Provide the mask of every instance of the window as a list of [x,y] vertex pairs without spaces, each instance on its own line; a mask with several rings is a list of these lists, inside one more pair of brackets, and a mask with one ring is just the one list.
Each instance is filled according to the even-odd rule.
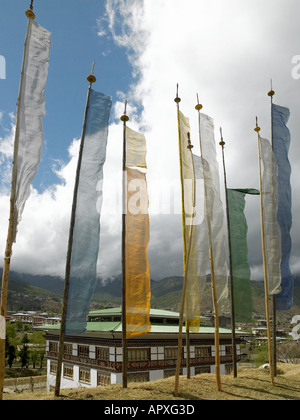
[[202,366],[200,367],[195,367],[195,375],[206,373],[211,373],[211,369],[210,366]]
[[164,355],[165,359],[177,359],[178,353],[178,348],[176,347],[166,347],[164,350]]
[[109,348],[97,347],[96,350],[96,359],[98,360],[109,361]]
[[79,345],[78,348],[78,356],[85,357],[89,357],[89,346]]
[[232,355],[232,346],[225,346],[225,354],[228,355]]
[[97,386],[106,386],[111,384],[111,379],[110,374],[105,373],[97,371]]
[[67,355],[72,355],[72,344],[64,344],[64,354]]
[[136,349],[128,349],[128,361],[146,361],[150,360],[150,351],[149,347],[148,349],[134,348]]
[[148,382],[149,380],[149,372],[139,372],[135,373],[128,373],[128,382]]
[[49,344],[49,352],[58,352],[58,342],[54,342],[50,341]]
[[69,365],[66,365],[65,363],[63,371],[63,375],[64,377],[69,379],[73,379],[73,366]]
[[233,369],[233,365],[225,365],[225,373],[226,375],[230,375],[232,373]]
[[168,378],[176,375],[176,369],[171,369],[167,370],[164,370],[164,378]]
[[84,369],[80,368],[79,371],[79,381],[89,384],[91,383],[91,377],[90,370],[88,369]]
[[50,373],[54,375],[56,375],[57,371],[57,363],[54,362],[50,362]]
[[210,346],[206,347],[202,346],[204,347],[195,347],[195,357],[211,357],[211,348]]

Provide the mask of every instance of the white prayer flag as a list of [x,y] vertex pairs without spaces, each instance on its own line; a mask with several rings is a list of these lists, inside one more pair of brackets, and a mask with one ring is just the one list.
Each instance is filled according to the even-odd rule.
[[17,226],[21,218],[25,203],[30,194],[30,185],[37,172],[40,161],[43,142],[43,125],[42,120],[45,114],[45,88],[48,72],[50,49],[51,44],[50,33],[31,19],[29,19],[27,35],[25,44],[24,55],[23,73],[21,78],[19,99],[18,103],[14,152],[14,165],[12,179],[12,183],[16,185],[14,201],[15,206],[14,211],[14,231],[13,240],[16,241]]

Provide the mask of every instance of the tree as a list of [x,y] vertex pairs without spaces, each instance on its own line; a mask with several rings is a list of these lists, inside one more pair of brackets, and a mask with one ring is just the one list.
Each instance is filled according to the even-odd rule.
[[28,346],[29,340],[27,334],[24,334],[24,335],[21,342],[22,343],[22,347],[19,354],[22,368],[27,367],[28,367],[29,359],[29,355]]
[[6,327],[6,343],[5,341],[6,349],[6,354],[7,362],[10,368],[12,367],[13,362],[16,357],[16,350],[18,343],[16,328],[13,324],[7,322]]
[[267,343],[263,343],[258,347],[256,348],[255,352],[257,356],[255,362],[257,366],[259,366],[269,363],[269,356],[268,349],[268,345]]
[[279,360],[284,362],[285,363],[297,364],[297,359],[300,359],[300,347],[298,343],[296,342],[288,342],[279,346],[277,350],[278,358]]
[[33,366],[33,368],[35,368],[35,364],[39,359],[40,361],[40,366],[42,369],[42,364],[45,353],[46,347],[46,341],[43,335],[43,332],[35,332],[30,335],[30,341],[31,345],[30,352],[30,356]]
[[13,362],[16,357],[16,350],[14,345],[10,344],[8,347],[8,363],[10,370],[12,367]]

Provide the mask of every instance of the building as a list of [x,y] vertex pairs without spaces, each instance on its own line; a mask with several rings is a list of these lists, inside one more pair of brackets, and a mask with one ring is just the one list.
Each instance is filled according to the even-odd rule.
[[[108,309],[90,312],[88,319],[86,333],[81,335],[67,336],[65,338],[61,388],[94,387],[112,384],[122,383],[122,336],[121,309]],[[128,340],[128,382],[142,382],[160,379],[175,375],[178,346],[179,314],[168,311],[152,309],[150,314],[151,326],[151,331],[147,334]],[[190,333],[191,376],[201,373],[214,373],[215,365],[214,327],[202,326],[198,334]],[[47,383],[48,391],[55,385],[58,353],[59,331],[59,325],[41,327],[46,331]],[[232,371],[232,353],[231,330],[220,328],[220,335],[221,373],[226,375]],[[184,339],[181,367],[181,374],[186,374],[186,348]],[[241,333],[237,333],[237,348],[238,362],[240,359],[240,343],[242,338]]]
[[60,324],[62,318],[58,317],[49,317],[47,313],[43,313],[34,311],[30,311],[18,312],[16,313],[11,311],[7,313],[6,320],[8,322],[15,323],[16,321],[20,321],[23,323],[21,324],[30,325],[34,327],[37,326],[57,324]]

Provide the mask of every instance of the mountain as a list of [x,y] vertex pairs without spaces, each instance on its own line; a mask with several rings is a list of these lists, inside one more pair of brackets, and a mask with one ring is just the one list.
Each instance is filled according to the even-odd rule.
[[[44,311],[52,313],[58,313],[61,311],[62,293],[60,293],[63,289],[63,283],[61,279],[60,280],[61,285],[59,287],[58,278],[49,276],[35,276],[27,274],[22,274],[11,271],[9,277],[9,281],[7,305],[7,311]],[[2,278],[2,267],[0,273]],[[0,290],[1,288],[1,282],[0,284]]]
[[[19,282],[34,286],[40,289],[43,289],[50,292],[55,294],[62,295],[64,291],[64,281],[61,277],[57,276],[43,275],[33,275],[21,273],[13,272],[15,271],[10,271],[10,277],[9,281],[14,280],[15,287],[18,281]],[[0,268],[1,277],[2,275],[2,268]]]
[[[64,283],[63,279],[57,276],[50,276],[34,275],[10,272],[9,286],[8,305],[8,310],[42,310],[50,310],[59,313],[61,310],[61,305],[64,288]],[[151,306],[154,308],[166,309],[178,311],[181,305],[183,278],[179,276],[175,276],[162,279],[158,281],[151,280]],[[108,279],[105,282],[99,277],[93,296],[93,300],[92,307],[99,307],[99,304],[107,306],[121,305],[122,281],[122,277],[119,275]],[[251,281],[254,305],[254,312],[263,315],[265,312],[264,289],[264,285],[262,281]],[[278,312],[279,319],[290,320],[292,316],[300,314],[300,275],[294,276],[294,307],[289,311]],[[208,276],[205,293],[207,295],[204,301],[211,302],[211,295],[210,276]],[[202,306],[202,310],[209,309]],[[0,269],[0,273],[2,276],[2,269]]]

